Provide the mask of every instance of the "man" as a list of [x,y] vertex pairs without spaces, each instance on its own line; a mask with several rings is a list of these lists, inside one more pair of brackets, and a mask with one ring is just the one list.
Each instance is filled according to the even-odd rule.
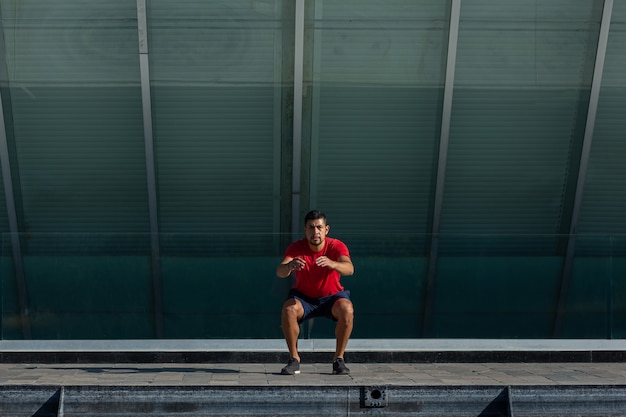
[[297,346],[301,322],[314,317],[326,317],[336,322],[336,348],[333,360],[333,374],[349,374],[349,369],[345,366],[344,354],[353,326],[354,311],[349,292],[340,283],[341,276],[350,276],[355,272],[347,246],[337,239],[327,237],[330,228],[323,213],[314,209],[306,215],[304,221],[305,238],[295,241],[286,249],[284,258],[276,269],[276,275],[281,278],[286,278],[295,273],[295,283],[282,307],[281,324],[290,355],[289,361],[280,373],[287,375],[300,374],[300,358]]

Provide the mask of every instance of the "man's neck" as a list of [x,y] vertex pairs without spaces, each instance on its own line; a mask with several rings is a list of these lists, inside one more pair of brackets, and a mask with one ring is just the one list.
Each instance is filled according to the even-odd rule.
[[326,240],[325,240],[319,245],[312,245],[309,241],[308,243],[309,247],[313,252],[318,253],[322,251],[325,247],[326,243]]

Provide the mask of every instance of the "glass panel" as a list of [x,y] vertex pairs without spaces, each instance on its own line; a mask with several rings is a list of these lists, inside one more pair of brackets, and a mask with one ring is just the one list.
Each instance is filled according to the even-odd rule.
[[[313,3],[306,25],[312,59],[304,80],[311,90],[310,101],[306,102],[304,138],[310,141],[305,157],[310,158],[310,171],[304,179],[304,190],[309,189],[308,204],[326,212],[335,226],[332,233],[351,234],[353,251],[362,255],[383,256],[401,251],[402,256],[424,255],[428,243],[422,239],[430,228],[432,183],[439,137],[448,29],[449,2],[418,2],[370,0],[317,1]],[[394,234],[395,238],[384,242],[371,238],[382,233]]]
[[[624,338],[626,334],[626,306],[621,295],[625,293],[626,261],[623,249],[626,239],[626,235],[597,235],[579,235],[576,240],[576,257],[574,261],[571,283],[567,296],[563,322],[565,337],[598,338]],[[588,250],[593,247],[593,251]]]
[[[611,242],[612,254],[607,273],[609,274],[608,295],[606,311],[610,312],[608,328],[611,330],[607,337],[618,339],[622,339],[626,338],[626,298],[622,295],[626,293],[626,258],[624,249],[626,246],[626,235],[621,235],[609,236]],[[589,275],[586,280],[593,281],[592,275]]]
[[[5,190],[4,185],[0,187],[0,233],[5,233],[9,232],[9,227],[7,207],[6,200]],[[4,184],[4,178],[1,171],[0,174],[0,184]]]
[[116,339],[149,338],[154,337],[154,317],[151,286],[150,258],[138,256],[84,256],[59,255],[55,256],[25,256],[23,261],[26,272],[30,320],[33,339]]
[[[469,0],[462,3],[448,163],[441,226],[441,232],[450,235],[529,235],[538,239],[480,240],[480,248],[504,255],[554,255],[563,253],[563,246],[559,246],[559,233],[568,233],[579,160],[587,114],[588,103],[603,1],[574,0],[543,2],[529,1],[503,2],[496,0]],[[441,240],[441,251],[452,254],[472,253],[474,245],[472,240],[460,242]]]
[[[551,338],[562,265],[562,257],[504,256],[486,256],[442,256],[438,258],[438,272],[431,332],[428,337],[455,338],[459,337],[476,338]],[[490,237],[472,237],[477,241]],[[508,237],[515,243],[515,237]]]
[[1,316],[0,325],[0,340],[9,339],[23,339],[22,329],[19,324],[13,322],[20,317],[20,309],[17,300],[17,292],[15,286],[16,282],[11,253],[11,245],[8,233],[2,233],[1,237],[2,251],[2,255],[0,258],[0,312]]
[[[4,115],[10,114],[9,141],[15,148],[15,158],[12,163],[15,196],[22,231],[27,231],[24,242],[25,255],[56,254],[89,248],[96,253],[122,253],[141,251],[147,247],[148,238],[133,235],[140,240],[122,241],[108,238],[106,233],[148,232],[144,147],[139,80],[136,2],[103,2],[95,0],[82,0],[80,4],[59,0],[31,0],[19,2],[0,1],[3,24],[9,90],[3,90],[3,99],[8,105]],[[83,245],[90,238],[99,239],[98,244]],[[72,233],[86,233],[77,241],[73,240]]]
[[[167,254],[236,255],[266,255],[275,243],[271,233],[279,230],[281,183],[280,177],[283,92],[283,60],[289,62],[284,53],[283,36],[290,38],[289,48],[293,45],[292,31],[283,32],[286,20],[294,17],[284,11],[284,1],[204,1],[174,2],[167,0],[154,0],[149,3],[148,12],[152,92],[157,160],[160,228],[168,237],[162,242],[163,250]],[[206,233],[194,237],[191,233]]]

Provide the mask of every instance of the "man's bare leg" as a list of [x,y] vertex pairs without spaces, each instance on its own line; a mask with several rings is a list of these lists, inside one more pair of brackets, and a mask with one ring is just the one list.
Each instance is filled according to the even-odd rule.
[[300,358],[297,344],[300,331],[299,319],[303,316],[304,310],[301,303],[294,298],[286,300],[283,305],[281,319],[282,330],[286,341],[289,352],[291,357],[297,359],[300,363]]
[[337,320],[335,332],[336,338],[336,349],[334,359],[340,358],[344,358],[345,351],[353,328],[353,323],[354,311],[352,302],[348,299],[343,298],[336,300],[331,310],[333,315]]

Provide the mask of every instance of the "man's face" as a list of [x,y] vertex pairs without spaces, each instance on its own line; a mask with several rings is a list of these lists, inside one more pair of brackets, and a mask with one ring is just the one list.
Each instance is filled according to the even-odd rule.
[[326,223],[324,219],[316,219],[307,221],[305,228],[305,234],[308,241],[310,245],[314,248],[321,247],[324,243],[325,238],[330,228]]

